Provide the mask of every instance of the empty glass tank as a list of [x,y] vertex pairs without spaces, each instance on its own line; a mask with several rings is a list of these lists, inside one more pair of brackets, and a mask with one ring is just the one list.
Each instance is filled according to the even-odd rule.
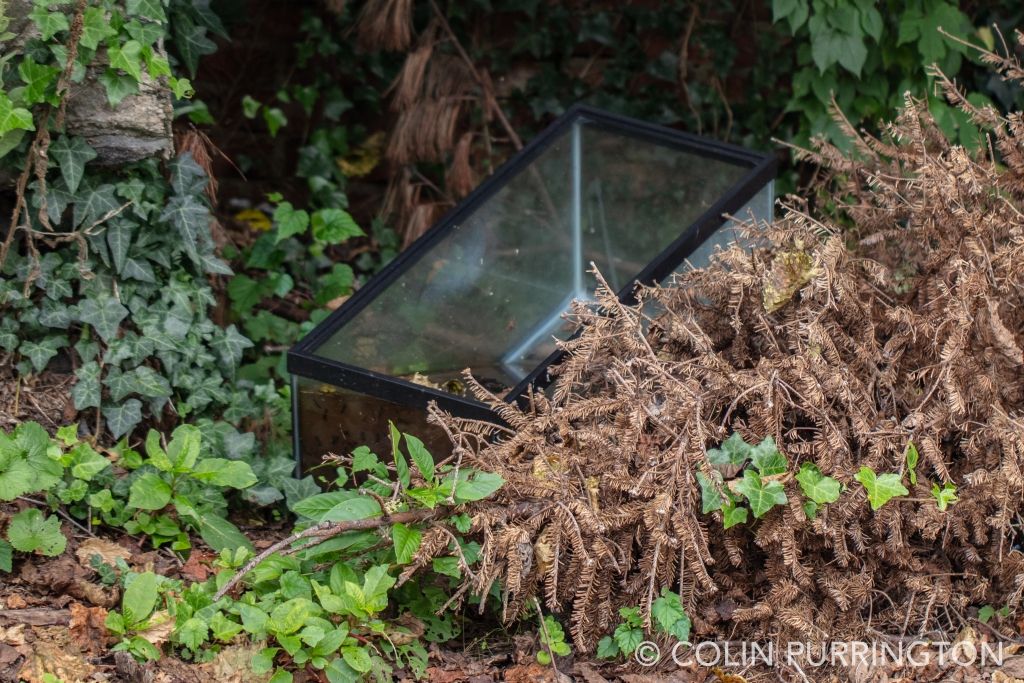
[[385,453],[389,419],[442,452],[449,446],[424,419],[430,400],[458,415],[495,420],[492,412],[466,394],[459,375],[467,366],[486,387],[512,401],[531,384],[543,385],[548,364],[557,360],[554,339],[565,339],[575,331],[561,318],[572,299],[591,299],[596,280],[589,272],[592,262],[626,301],[636,282],[658,282],[687,263],[702,266],[715,247],[736,239],[723,214],[766,219],[771,217],[774,157],[577,105],[548,128],[291,350],[288,358],[293,381],[295,451],[303,468],[309,468],[327,452],[344,453],[363,443]]

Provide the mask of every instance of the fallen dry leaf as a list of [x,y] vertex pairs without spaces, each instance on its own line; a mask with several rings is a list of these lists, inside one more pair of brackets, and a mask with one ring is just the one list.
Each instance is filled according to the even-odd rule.
[[206,580],[212,572],[208,562],[216,556],[211,553],[206,553],[193,549],[188,559],[180,570],[180,574],[185,578],[194,582],[202,582]]
[[213,660],[202,665],[204,670],[210,674],[210,680],[220,683],[264,683],[270,679],[272,673],[257,674],[252,671],[251,664],[254,656],[260,652],[262,645],[258,643],[248,643],[250,644],[235,645],[224,648]]
[[24,632],[25,624],[22,623],[5,628],[0,626],[0,642],[15,646],[20,646],[25,644]]
[[[44,676],[49,673],[64,683],[82,683],[92,676],[94,668],[74,645],[67,642],[52,642],[46,639],[40,639],[22,649],[27,658],[19,673],[20,677],[27,683],[46,683]],[[38,635],[42,630],[51,631],[52,629],[35,630]]]
[[9,609],[22,609],[28,607],[28,603],[20,594],[11,594],[6,599],[6,607]]
[[131,551],[117,544],[102,538],[89,538],[80,544],[75,553],[80,564],[87,569],[92,569],[91,559],[94,555],[98,555],[103,563],[114,566],[118,558],[127,562],[132,556]]
[[1000,671],[996,671],[992,673],[991,680],[992,683],[1022,683],[1021,679],[1010,676]]
[[74,602],[69,605],[71,616],[69,626],[70,637],[86,653],[95,655],[100,653],[105,649],[107,637],[105,622],[107,615],[107,610],[101,607],[87,607],[78,602]]
[[161,610],[152,614],[148,622],[148,627],[137,634],[147,640],[154,645],[158,647],[165,643],[174,627],[175,621],[166,610]]

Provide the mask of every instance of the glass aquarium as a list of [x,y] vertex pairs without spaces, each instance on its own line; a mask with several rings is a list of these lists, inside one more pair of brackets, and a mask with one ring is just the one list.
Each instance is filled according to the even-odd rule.
[[386,453],[389,420],[442,453],[450,448],[436,427],[426,425],[426,406],[432,401],[453,414],[494,421],[499,418],[466,393],[460,374],[466,367],[487,388],[511,402],[547,382],[546,369],[559,359],[555,339],[566,339],[576,331],[563,317],[573,299],[591,300],[596,283],[591,271],[595,266],[625,302],[631,299],[636,282],[658,282],[680,268],[704,265],[716,246],[736,241],[735,229],[725,215],[771,219],[775,157],[578,105],[546,129],[294,347],[287,357],[292,378],[295,451],[301,468],[308,469],[326,453],[345,453],[362,444]]

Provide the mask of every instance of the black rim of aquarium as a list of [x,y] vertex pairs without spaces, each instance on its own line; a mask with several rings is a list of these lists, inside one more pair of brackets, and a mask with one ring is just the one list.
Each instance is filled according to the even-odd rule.
[[[315,350],[335,332],[346,324],[469,215],[548,148],[551,142],[579,120],[597,128],[678,149],[696,153],[704,157],[748,167],[749,172],[617,293],[624,303],[634,302],[636,286],[661,281],[681,265],[691,253],[725,222],[723,215],[736,212],[758,193],[776,174],[777,161],[774,155],[762,153],[598,109],[587,105],[578,104],[573,106],[500,167],[433,226],[289,350],[287,364],[289,373],[317,382],[332,384],[405,406],[425,408],[432,400],[442,409],[465,417],[501,423],[500,418],[483,403],[350,364],[316,355]],[[565,354],[560,350],[552,353],[502,399],[510,403],[524,397],[529,386],[542,387],[549,383],[548,368]]]

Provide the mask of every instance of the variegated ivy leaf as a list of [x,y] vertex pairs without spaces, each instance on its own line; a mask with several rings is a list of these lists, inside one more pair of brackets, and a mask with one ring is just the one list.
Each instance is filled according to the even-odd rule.
[[103,340],[108,342],[116,337],[120,324],[128,314],[128,310],[115,298],[108,294],[102,294],[98,296],[86,298],[80,301],[78,305],[78,312],[80,321],[93,327]]
[[83,176],[85,165],[97,157],[97,152],[80,137],[67,135],[62,135],[49,146],[49,156],[58,166],[68,190],[72,195],[76,193]]
[[172,392],[168,380],[148,366],[140,366],[126,372],[122,372],[116,369],[110,371],[104,383],[110,390],[112,400],[119,401],[129,394],[137,394],[147,398],[165,398],[170,396]]
[[99,407],[101,402],[100,367],[96,361],[91,360],[82,364],[76,372],[76,382],[71,391],[75,408],[79,411],[94,407]]
[[42,372],[52,358],[56,356],[60,348],[67,345],[68,341],[66,337],[62,336],[52,336],[44,339],[38,342],[27,340],[22,341],[19,352],[30,360],[34,369],[38,372]]
[[170,224],[175,230],[181,239],[184,250],[189,257],[197,266],[204,267],[200,254],[207,249],[210,216],[207,207],[192,195],[176,195],[169,200],[159,220]]
[[241,361],[244,350],[253,346],[253,342],[238,332],[236,327],[233,323],[224,331],[223,335],[219,336],[212,341],[211,345],[218,354],[226,366],[233,367]]
[[142,416],[141,409],[143,404],[138,399],[132,398],[118,404],[104,407],[102,413],[114,438],[117,439],[131,431],[137,425],[141,422]]
[[132,223],[124,220],[113,219],[108,224],[106,231],[106,239],[115,270],[119,274],[123,274],[134,230]]

